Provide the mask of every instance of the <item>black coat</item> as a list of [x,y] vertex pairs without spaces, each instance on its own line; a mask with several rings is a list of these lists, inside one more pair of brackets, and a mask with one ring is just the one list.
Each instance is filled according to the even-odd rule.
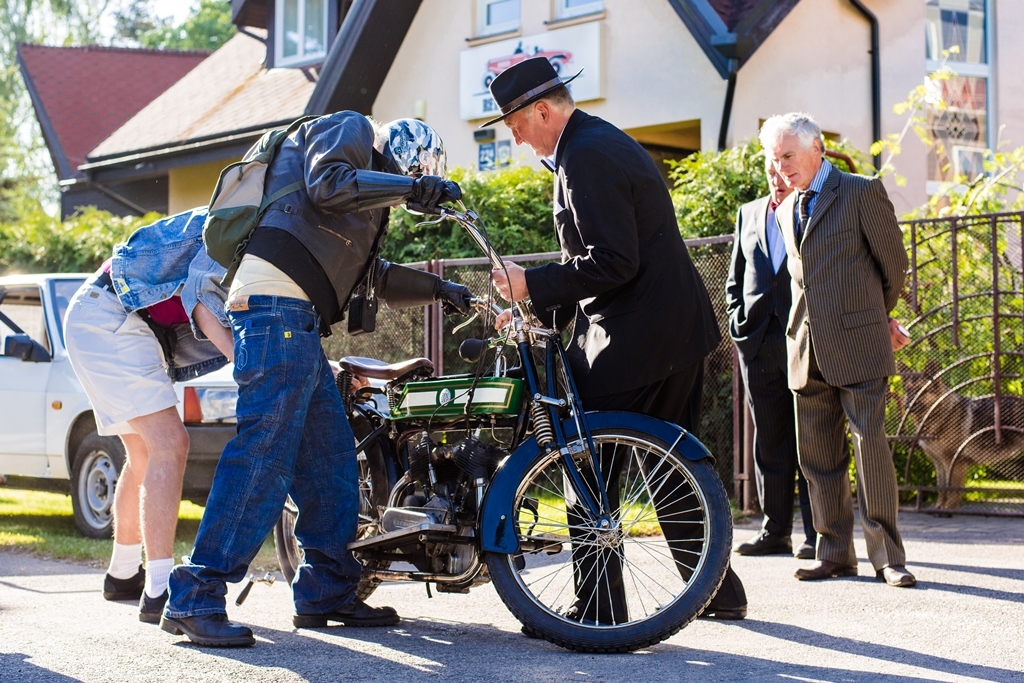
[[564,326],[576,318],[575,335],[569,351],[574,374],[582,396],[604,396],[651,384],[700,361],[717,346],[721,338],[709,297],[681,238],[668,189],[652,158],[635,140],[607,122],[576,109],[567,123],[556,148],[555,224],[563,261],[526,270],[526,279],[535,312],[545,324]]
[[744,360],[752,360],[757,354],[769,324],[774,316],[778,316],[781,329],[785,330],[791,305],[790,277],[785,259],[777,274],[773,268],[766,231],[769,197],[763,197],[741,206],[737,214],[732,256],[729,274],[726,284],[726,305],[731,336]]

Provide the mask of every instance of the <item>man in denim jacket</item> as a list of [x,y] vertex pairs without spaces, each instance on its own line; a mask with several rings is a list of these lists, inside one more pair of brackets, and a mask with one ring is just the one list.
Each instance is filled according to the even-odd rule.
[[[113,256],[73,297],[64,320],[70,361],[91,401],[99,435],[120,435],[125,447],[126,460],[117,482],[113,506],[114,547],[102,594],[109,600],[140,600],[140,621],[157,624],[167,597],[167,578],[173,565],[172,551],[189,442],[188,435],[176,409],[177,399],[171,383],[202,375],[226,364],[234,356],[224,306],[227,291],[219,284],[225,270],[209,258],[202,244],[206,208],[177,214],[140,229],[114,248]],[[144,544],[147,558],[145,570],[140,566]]]
[[[238,384],[237,432],[221,456],[191,557],[173,570],[161,628],[203,646],[248,646],[255,642],[250,628],[229,622],[225,610],[226,582],[239,582],[280,515],[289,494],[298,507],[294,533],[305,552],[292,585],[296,628],[318,628],[337,621],[346,626],[386,626],[400,620],[392,607],[369,607],[355,595],[363,568],[347,548],[356,535],[359,498],[355,440],[320,342],[343,317],[355,293],[368,290],[394,307],[422,306],[438,300],[448,309],[468,310],[469,289],[433,275],[382,261],[377,254],[388,223],[388,207],[404,204],[429,213],[441,203],[461,199],[459,185],[444,179],[444,151],[437,133],[421,122],[405,118],[377,128],[362,114],[345,111],[306,121],[284,140],[266,173],[264,192],[269,197],[296,183],[298,188],[271,203],[244,246],[227,305],[235,343],[235,378]],[[369,316],[360,319],[350,310],[349,331],[371,331]],[[372,296],[363,295],[363,313],[373,311]]]

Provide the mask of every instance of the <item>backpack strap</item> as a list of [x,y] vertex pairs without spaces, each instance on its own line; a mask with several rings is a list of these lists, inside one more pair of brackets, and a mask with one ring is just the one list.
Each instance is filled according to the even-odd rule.
[[274,202],[293,192],[297,191],[305,186],[304,181],[297,181],[286,186],[269,196],[264,196],[259,208],[258,215],[262,215],[265,210]]

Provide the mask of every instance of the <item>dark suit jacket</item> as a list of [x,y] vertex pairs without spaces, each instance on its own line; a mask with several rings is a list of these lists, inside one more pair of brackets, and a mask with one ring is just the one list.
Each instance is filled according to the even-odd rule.
[[779,315],[781,327],[786,325],[791,302],[790,279],[785,259],[777,274],[773,268],[766,229],[770,197],[763,197],[740,206],[737,216],[731,263],[726,285],[726,305],[729,318],[730,334],[742,356],[748,360],[756,356],[769,323],[774,315]]
[[638,143],[611,124],[576,109],[565,126],[556,151],[555,224],[563,261],[526,270],[526,279],[535,312],[545,324],[565,325],[576,319],[575,335],[569,351],[573,372],[582,396],[602,396],[641,387],[669,376],[703,359],[721,340],[708,294],[681,238],[668,190],[652,158]]
[[787,331],[790,389],[801,390],[807,383],[809,351],[813,339],[814,357],[826,382],[833,386],[845,386],[889,376],[896,372],[888,325],[888,314],[896,305],[903,287],[908,261],[894,209],[880,180],[847,174],[833,168],[821,189],[800,244],[794,243],[793,216],[797,192],[792,193],[775,212],[786,243],[789,268],[792,279],[793,304]]

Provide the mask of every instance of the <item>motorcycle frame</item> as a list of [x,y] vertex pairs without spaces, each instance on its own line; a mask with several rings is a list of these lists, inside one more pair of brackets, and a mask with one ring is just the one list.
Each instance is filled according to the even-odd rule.
[[[521,547],[515,530],[514,507],[516,492],[528,468],[542,454],[557,451],[582,506],[599,522],[608,516],[609,502],[590,430],[609,426],[624,427],[661,438],[683,457],[695,461],[713,458],[709,451],[682,427],[641,414],[604,411],[585,413],[558,331],[532,325],[528,309],[521,301],[512,307],[512,329],[527,391],[521,415],[542,409],[551,429],[551,441],[543,445],[537,442],[536,434],[518,444],[501,463],[489,482],[481,505],[477,512],[480,551],[508,554],[518,552]],[[353,404],[353,408],[376,416],[377,425],[357,446],[358,452],[379,439],[381,450],[392,462],[387,465],[396,469],[406,465],[386,436],[407,419],[394,419],[374,408]],[[451,218],[462,225],[490,260],[494,269],[504,269],[504,263],[477,224],[478,217],[470,211],[462,212],[443,207],[438,218],[424,223],[434,223]],[[584,480],[575,458],[582,451],[587,451],[601,499],[595,499]],[[543,387],[531,349],[541,344],[545,350],[544,359],[545,381]],[[561,377],[565,399],[558,398],[557,377]],[[395,572],[383,572],[380,578],[394,580],[398,578]],[[522,434],[517,428],[515,438],[521,438]],[[423,419],[413,418],[410,425]]]

